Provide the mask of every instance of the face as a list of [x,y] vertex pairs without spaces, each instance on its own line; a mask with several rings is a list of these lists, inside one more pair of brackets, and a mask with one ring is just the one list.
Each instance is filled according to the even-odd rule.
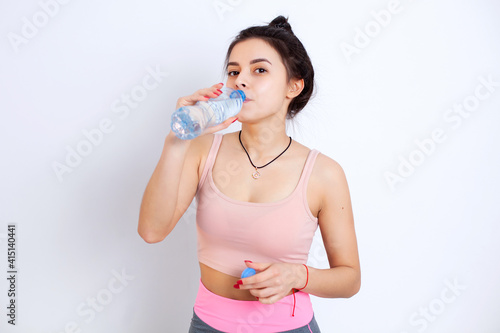
[[290,93],[290,85],[287,81],[286,69],[278,52],[263,40],[256,38],[252,38],[235,45],[230,54],[227,70],[228,77],[226,86],[235,89],[241,89],[246,95],[246,100],[238,116],[240,122],[254,123],[267,118],[275,116],[285,117],[288,105],[294,97],[299,94]]

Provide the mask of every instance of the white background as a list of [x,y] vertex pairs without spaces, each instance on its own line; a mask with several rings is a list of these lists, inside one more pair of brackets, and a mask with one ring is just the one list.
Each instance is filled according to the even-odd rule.
[[[323,332],[395,333],[432,332],[489,333],[500,332],[499,206],[500,166],[500,42],[500,3],[494,0],[315,1],[170,1],[148,0],[71,1],[56,8],[54,0],[0,3],[0,136],[1,165],[0,220],[0,332],[187,332],[199,279],[196,249],[194,203],[167,239],[157,244],[146,244],[137,233],[138,214],[143,192],[160,156],[177,98],[222,81],[222,64],[229,43],[239,31],[252,25],[263,25],[283,13],[311,56],[316,75],[317,94],[288,128],[293,139],[338,161],[345,170],[350,186],[362,268],[361,292],[349,299],[313,299],[317,320]],[[7,325],[7,224],[17,223],[17,326]],[[322,268],[328,264],[319,236],[311,248],[309,265]],[[113,128],[90,146],[83,132],[95,130],[103,121]],[[140,88],[148,70],[162,71],[154,90]],[[79,147],[88,153],[69,167],[65,159]],[[127,107],[122,97],[147,92],[134,106]],[[389,8],[394,10],[382,26],[374,16]],[[452,108],[465,102],[472,111],[460,116]],[[441,131],[441,142],[429,144],[433,131]],[[391,186],[387,172],[402,178]],[[61,176],[53,167],[58,163],[67,167]],[[496,82],[488,89],[482,86],[481,79]],[[240,130],[237,122],[225,131]]]

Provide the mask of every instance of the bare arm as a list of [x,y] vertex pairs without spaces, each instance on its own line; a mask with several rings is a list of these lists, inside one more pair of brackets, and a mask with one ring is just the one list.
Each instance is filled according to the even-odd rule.
[[[147,243],[154,243],[162,241],[174,228],[191,203],[196,193],[199,177],[198,171],[203,151],[203,141],[210,137],[204,136],[227,128],[236,117],[231,117],[221,124],[208,129],[200,136],[192,140],[182,140],[176,137],[174,133],[170,131],[165,140],[163,150],[159,161],[145,190],[140,209],[138,229],[139,234]],[[205,96],[214,97],[218,96],[217,89],[221,87],[221,83],[208,88],[199,90],[191,96],[179,98],[176,108],[194,104],[200,100],[207,100]]]
[[[335,298],[347,298],[356,294],[360,290],[361,278],[360,267],[357,243],[355,232],[354,221],[348,184],[343,170],[339,164],[331,159],[327,158],[326,167],[322,172],[324,184],[323,200],[318,219],[323,241],[331,269],[321,269],[309,268],[309,281],[304,291],[320,297]],[[302,275],[300,284],[304,286],[306,279],[306,273],[303,266],[298,268]]]
[[199,158],[196,153],[191,144],[191,140],[182,140],[175,137],[174,133],[170,132],[165,140],[164,147],[159,161],[145,190],[141,205],[139,219],[138,232],[143,239],[149,243],[154,243],[163,240],[173,229],[182,216],[194,197],[196,189],[198,177],[197,169],[199,164]]

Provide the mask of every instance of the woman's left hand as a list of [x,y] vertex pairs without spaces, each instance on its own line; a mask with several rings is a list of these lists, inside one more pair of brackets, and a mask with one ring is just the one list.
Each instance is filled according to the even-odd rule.
[[293,288],[298,289],[303,287],[306,282],[306,270],[302,264],[282,263],[253,263],[249,261],[245,261],[247,266],[254,269],[258,272],[252,276],[238,280],[239,289],[243,290],[247,290],[262,303],[267,304],[275,303],[289,294]]

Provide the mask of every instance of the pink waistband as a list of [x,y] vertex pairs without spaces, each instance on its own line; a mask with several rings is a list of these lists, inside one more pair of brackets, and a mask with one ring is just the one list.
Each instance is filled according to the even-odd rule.
[[218,330],[226,332],[242,333],[257,332],[275,332],[295,329],[306,325],[313,319],[313,309],[309,294],[302,292],[295,292],[295,306],[294,317],[292,314],[294,302],[293,295],[289,295],[275,303],[271,304],[263,304],[258,301],[246,301],[236,300],[220,296],[209,291],[203,284],[200,278],[199,290],[195,301],[194,310],[198,317],[207,324]]

